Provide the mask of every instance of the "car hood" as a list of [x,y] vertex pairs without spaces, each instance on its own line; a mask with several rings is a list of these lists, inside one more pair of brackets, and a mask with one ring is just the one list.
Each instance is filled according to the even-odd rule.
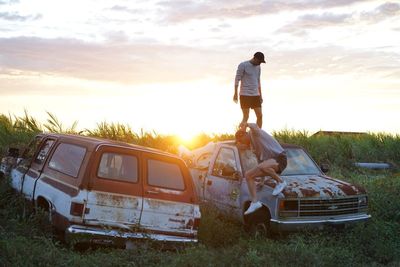
[[[357,185],[355,185],[336,179],[327,176],[317,175],[296,175],[292,176],[282,176],[282,179],[286,181],[287,185],[283,191],[283,195],[288,198],[309,197],[320,197],[324,198],[339,197],[352,196],[366,193],[365,189]],[[266,179],[265,184],[273,188],[277,185],[273,179]]]

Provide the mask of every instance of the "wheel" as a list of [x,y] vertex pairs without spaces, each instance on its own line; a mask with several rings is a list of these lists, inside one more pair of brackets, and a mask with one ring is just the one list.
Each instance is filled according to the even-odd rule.
[[245,227],[248,232],[254,237],[256,238],[263,237],[272,237],[272,234],[270,224],[270,219],[271,217],[268,208],[264,207],[263,207],[252,213],[250,214],[245,216]]
[[57,240],[63,242],[65,241],[65,232],[59,229],[54,225],[52,207],[50,203],[49,205],[49,202],[43,198],[39,198],[37,201],[36,207],[37,211],[38,211],[43,214],[43,218],[44,220],[42,223],[43,230],[51,232],[52,236]]

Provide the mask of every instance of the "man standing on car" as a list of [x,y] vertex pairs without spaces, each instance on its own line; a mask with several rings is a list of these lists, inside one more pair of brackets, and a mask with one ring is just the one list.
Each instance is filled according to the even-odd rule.
[[[270,135],[253,123],[248,123],[236,132],[235,136],[237,145],[241,145],[248,149],[252,147],[260,163],[252,169],[246,171],[245,176],[251,198],[251,204],[244,214],[246,215],[251,213],[262,207],[262,203],[257,200],[255,183],[254,179],[257,177],[269,176],[277,182],[277,184],[272,193],[275,196],[282,192],[282,190],[287,186],[286,182],[281,179],[279,175],[287,166],[287,158],[286,153],[279,143]],[[250,127],[250,133],[246,132],[246,127]]]
[[241,124],[242,125],[247,123],[249,116],[250,109],[254,109],[257,119],[257,124],[259,128],[262,128],[262,108],[261,106],[263,101],[262,97],[261,88],[260,77],[261,73],[260,64],[265,62],[264,54],[261,52],[256,52],[251,60],[245,61],[239,64],[236,73],[235,81],[234,86],[234,93],[233,100],[236,104],[238,101],[238,87],[240,81],[240,105],[242,110],[243,116]]

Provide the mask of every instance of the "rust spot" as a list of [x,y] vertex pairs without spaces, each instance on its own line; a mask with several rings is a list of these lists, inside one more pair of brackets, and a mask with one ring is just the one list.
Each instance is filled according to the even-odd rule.
[[353,186],[360,192],[358,193],[366,194],[366,192],[365,188],[364,188],[361,186],[357,184],[353,184]]
[[300,190],[304,197],[316,197],[320,196],[320,193],[319,192],[312,189],[306,188],[307,189],[303,188],[300,188]]
[[323,192],[331,197],[335,196],[334,195],[331,191],[327,189],[323,189]]
[[298,197],[298,194],[295,192],[291,190],[284,190],[283,193],[285,197],[289,197],[296,198]]
[[179,219],[169,218],[170,223],[171,222],[175,222],[183,224],[185,223],[185,220],[183,219]]
[[345,194],[346,195],[356,195],[358,193],[352,186],[346,185],[338,185],[338,186]]
[[114,195],[112,194],[105,194],[97,193],[96,196],[97,204],[99,205],[106,206],[121,207],[125,208],[127,207],[127,203],[130,203],[129,207],[132,208],[137,208],[139,204],[137,199],[133,198],[126,197]]

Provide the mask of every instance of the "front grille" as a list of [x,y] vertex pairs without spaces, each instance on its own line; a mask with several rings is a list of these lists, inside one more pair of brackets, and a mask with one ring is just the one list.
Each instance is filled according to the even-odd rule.
[[283,200],[280,210],[280,217],[305,217],[328,216],[345,215],[350,214],[354,214],[367,211],[367,201],[359,201],[366,196],[357,196],[355,197],[338,198],[328,199],[313,199],[303,198],[297,199]]

